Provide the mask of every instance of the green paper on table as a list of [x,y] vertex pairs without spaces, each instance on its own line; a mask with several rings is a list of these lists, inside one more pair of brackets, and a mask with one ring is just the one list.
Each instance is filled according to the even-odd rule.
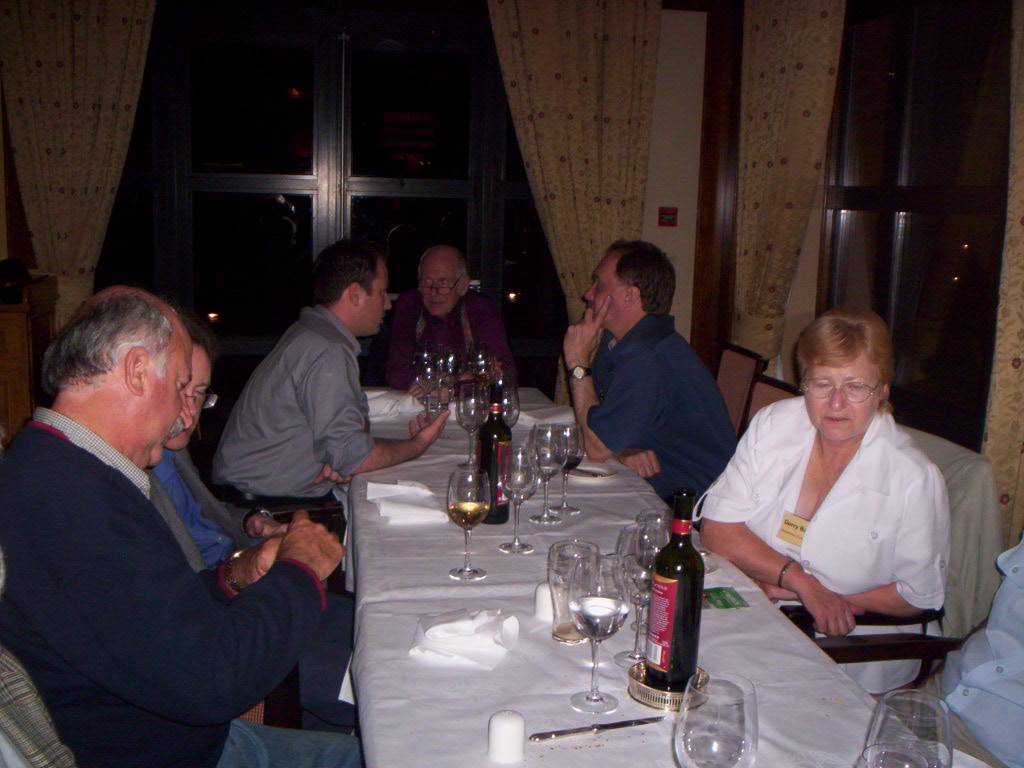
[[735,589],[730,587],[706,588],[703,593],[703,598],[702,607],[723,609],[749,607],[749,605]]

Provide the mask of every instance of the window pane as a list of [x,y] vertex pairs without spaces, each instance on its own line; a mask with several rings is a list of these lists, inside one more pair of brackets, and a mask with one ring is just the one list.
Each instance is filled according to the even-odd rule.
[[506,144],[505,181],[523,182],[528,181],[524,164],[510,112],[506,120]]
[[195,239],[194,262],[195,310],[202,315],[217,314],[218,334],[243,336],[276,335],[284,331],[311,299],[311,197],[301,195],[212,193],[196,193],[193,204]]
[[311,49],[265,46],[211,45],[195,47],[192,59],[192,149],[193,167],[196,172],[311,174],[313,169],[313,54]]
[[876,264],[878,259],[880,214],[868,212],[843,210],[839,212],[834,246],[833,305],[843,305],[864,308],[875,307]]
[[850,57],[851,77],[845,120],[845,129],[840,184],[851,186],[872,186],[880,184],[885,176],[888,123],[894,118],[887,107],[891,99],[895,75],[890,64],[896,16],[892,14],[861,23],[854,28]]
[[470,58],[462,56],[428,53],[358,51],[353,55],[352,166],[354,175],[397,178],[430,178],[467,179],[469,144]]
[[941,410],[943,421],[962,430],[961,422],[980,432],[980,424],[975,421],[985,408],[992,352],[992,329],[997,301],[1003,230],[1001,217],[907,214],[905,218],[903,251],[900,263],[898,301],[892,324],[897,366],[896,382],[905,391]]
[[464,199],[380,197],[362,197],[352,197],[352,236],[369,239],[385,247],[388,253],[389,291],[397,293],[417,286],[417,270],[420,257],[427,248],[436,244],[448,244],[466,252],[466,223],[467,203]]
[[964,8],[962,0],[946,0],[917,6],[914,12],[914,36],[911,78],[911,98],[906,145],[906,185],[1005,185],[1009,98],[1009,2],[973,2],[969,13],[955,12]]
[[152,290],[154,285],[154,260],[153,195],[149,190],[135,190],[122,187],[118,190],[112,210],[94,279],[94,286],[97,291],[107,286],[121,284],[137,286]]
[[532,201],[516,200],[506,202],[502,309],[505,326],[509,337],[561,339],[567,326],[565,298],[541,225]]

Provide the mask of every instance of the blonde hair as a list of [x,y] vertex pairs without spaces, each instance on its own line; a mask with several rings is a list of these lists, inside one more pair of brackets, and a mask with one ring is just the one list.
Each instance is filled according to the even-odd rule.
[[894,354],[887,326],[883,319],[873,311],[841,307],[837,307],[824,312],[802,332],[796,345],[796,354],[801,380],[811,366],[842,367],[850,364],[863,354],[877,367],[880,375],[879,387],[885,386],[880,403],[887,399],[888,387],[894,377]]

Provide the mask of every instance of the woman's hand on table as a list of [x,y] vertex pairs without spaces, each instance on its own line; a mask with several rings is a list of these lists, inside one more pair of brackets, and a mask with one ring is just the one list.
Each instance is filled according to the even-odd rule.
[[842,636],[850,633],[856,625],[855,615],[863,613],[863,610],[852,605],[845,597],[826,588],[812,575],[800,571],[798,577],[796,573],[789,581],[799,599],[811,614],[814,619],[816,631],[829,636]]
[[771,584],[754,579],[757,585],[773,604],[780,601],[792,601],[799,600],[799,596],[790,590],[781,588]]

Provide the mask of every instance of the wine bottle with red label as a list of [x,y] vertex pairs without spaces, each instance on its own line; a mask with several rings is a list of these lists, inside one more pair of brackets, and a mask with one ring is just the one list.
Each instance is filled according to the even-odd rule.
[[689,678],[696,672],[705,564],[690,539],[696,492],[690,489],[680,488],[674,491],[673,506],[672,537],[656,556],[653,572],[646,651],[646,684],[654,688],[665,691],[684,691]]
[[477,454],[479,458],[479,467],[488,472],[491,494],[491,505],[487,515],[483,520],[483,524],[503,524],[509,520],[509,499],[505,494],[500,482],[501,458],[511,443],[511,431],[504,420],[502,406],[503,392],[501,384],[491,382],[489,392],[489,417],[479,429],[479,440]]

